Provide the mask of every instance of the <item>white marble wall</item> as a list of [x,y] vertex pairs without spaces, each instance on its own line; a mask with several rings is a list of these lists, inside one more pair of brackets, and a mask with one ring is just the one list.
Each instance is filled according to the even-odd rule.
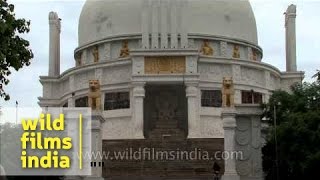
[[132,71],[131,66],[117,66],[115,67],[109,67],[104,69],[103,72],[103,78],[101,84],[104,85],[114,84],[121,83],[130,82],[131,80]]
[[241,67],[241,83],[243,84],[250,85],[254,86],[265,87],[265,76],[264,71],[259,70],[257,69],[245,67]]
[[200,136],[203,138],[222,138],[224,137],[223,124],[221,117],[221,108],[215,108],[205,107],[201,107],[200,116]]
[[[200,54],[187,56],[187,74],[184,79],[191,75],[196,77],[192,83],[200,84],[196,87],[199,92],[199,96],[196,96],[198,107],[197,123],[194,127],[193,132],[195,137],[212,138],[224,138],[221,116],[221,110],[218,108],[207,108],[201,107],[200,100],[200,91],[203,89],[221,89],[223,77],[229,76],[233,77],[235,85],[235,104],[241,104],[241,90],[253,90],[257,92],[261,92],[268,96],[270,90],[282,88],[287,89],[292,82],[297,80],[288,79],[281,81],[280,79],[282,75],[277,69],[258,62],[248,61],[250,48],[244,45],[240,45],[241,59],[231,59],[233,48],[233,42],[210,40],[210,44],[213,48],[215,52],[213,57],[203,56]],[[99,79],[103,90],[102,103],[104,98],[104,92],[123,91],[123,90],[130,91],[131,95],[131,103],[133,99],[130,85],[134,78],[132,75],[139,77],[139,80],[146,82],[152,79],[152,82],[163,81],[163,77],[151,76],[153,77],[144,77],[144,67],[143,56],[134,56],[132,58],[119,59],[119,54],[122,47],[123,40],[119,39],[114,41],[103,42],[99,46],[100,63],[96,65],[93,62],[92,47],[89,47],[83,51],[83,60],[85,64],[63,75],[55,81],[43,82],[43,95],[44,99],[53,99],[52,103],[62,104],[67,101],[74,102],[74,98],[71,97],[71,93],[76,92],[76,97],[86,95],[88,87],[88,81],[92,79]],[[125,110],[109,111],[105,112],[106,122],[104,125],[103,139],[130,139],[137,133],[131,128],[135,125],[132,119],[132,104],[131,109]],[[203,43],[203,39],[189,39],[189,47],[196,49],[200,49]],[[129,49],[139,49],[142,42],[137,40],[129,40]],[[165,76],[165,80],[170,79],[170,76]],[[176,76],[171,78],[180,81]],[[161,56],[165,52],[159,52]],[[103,61],[107,62],[104,65]]]
[[231,76],[232,72],[231,66],[230,65],[214,64],[209,64],[205,63],[203,64],[199,64],[198,67],[200,75],[200,80],[203,81],[209,81],[222,82],[223,77],[227,76]]

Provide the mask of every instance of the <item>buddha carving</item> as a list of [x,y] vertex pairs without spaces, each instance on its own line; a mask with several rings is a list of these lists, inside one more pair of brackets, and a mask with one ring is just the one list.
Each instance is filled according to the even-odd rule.
[[82,53],[78,53],[80,54],[76,55],[76,67],[83,65],[82,64]]
[[94,48],[92,54],[94,58],[94,62],[97,63],[95,62],[99,62],[99,51],[97,46],[95,47]]
[[251,59],[255,61],[257,61],[258,57],[257,53],[254,49],[252,52],[252,58]]
[[213,48],[211,47],[208,40],[205,40],[203,43],[202,47],[200,51],[200,53],[202,53],[204,55],[209,56],[213,56],[214,52]]
[[89,107],[91,107],[93,111],[94,110],[101,110],[101,93],[99,80],[90,80],[89,82],[89,86],[88,103]]
[[233,58],[235,58],[239,59],[240,57],[240,46],[238,45],[234,45],[233,50]]
[[234,90],[233,79],[230,77],[224,77],[223,79],[222,96],[222,106],[225,107],[234,107]]
[[124,58],[129,56],[130,55],[130,51],[128,45],[128,41],[124,41],[122,45],[122,49],[120,51],[120,58]]

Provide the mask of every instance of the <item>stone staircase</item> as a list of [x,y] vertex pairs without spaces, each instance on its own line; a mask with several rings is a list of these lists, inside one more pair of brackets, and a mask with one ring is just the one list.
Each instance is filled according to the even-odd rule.
[[[178,121],[173,119],[165,119],[163,118],[158,120],[154,123],[154,127],[147,135],[147,139],[135,140],[105,140],[103,143],[103,151],[111,153],[127,151],[128,153],[126,159],[118,160],[104,160],[103,177],[106,179],[114,180],[121,179],[128,179],[132,180],[137,179],[141,180],[146,179],[200,179],[213,179],[213,164],[218,163],[221,168],[221,175],[224,171],[224,162],[211,159],[216,151],[223,151],[224,145],[223,139],[187,139],[187,134],[179,125]],[[137,158],[133,153],[142,154]],[[205,152],[207,152],[207,159],[204,158]],[[190,157],[190,153],[195,153],[192,155]],[[187,155],[182,153],[189,153]]]
[[174,120],[158,120],[156,123],[155,128],[151,131],[150,131],[148,139],[160,140],[182,140],[186,138],[186,133],[182,130],[178,128],[178,121]]
[[[193,152],[197,147],[198,153],[208,152],[210,159],[197,158],[191,159],[177,158],[176,155],[174,159],[166,158],[162,158],[151,154],[150,158],[138,159],[132,158],[133,154],[128,155],[127,159],[119,160],[104,160],[103,175],[104,179],[131,179],[135,177],[138,179],[184,179],[212,179],[213,175],[213,166],[214,162],[218,163],[221,168],[221,175],[224,171],[224,162],[211,159],[211,156],[217,151],[223,151],[223,139],[177,139],[171,138],[158,140],[154,134],[155,139],[133,140],[107,140],[103,142],[103,150],[111,153],[114,152],[124,151],[130,149],[134,152],[143,152],[144,147],[148,149],[150,153],[155,152],[174,152]],[[205,154],[201,154],[202,157]]]

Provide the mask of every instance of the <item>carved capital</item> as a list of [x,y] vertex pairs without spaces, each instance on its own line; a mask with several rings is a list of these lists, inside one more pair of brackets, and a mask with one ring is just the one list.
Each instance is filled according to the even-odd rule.
[[133,96],[136,97],[140,97],[144,98],[145,96],[145,90],[144,85],[145,87],[145,82],[134,82],[133,84],[132,82],[133,90]]
[[224,108],[222,112],[223,126],[223,127],[225,130],[228,129],[235,129],[237,127],[236,120],[236,115],[237,113],[235,109],[233,108]]
[[186,96],[189,97],[196,97],[198,93],[198,88],[195,86],[187,86],[186,89]]

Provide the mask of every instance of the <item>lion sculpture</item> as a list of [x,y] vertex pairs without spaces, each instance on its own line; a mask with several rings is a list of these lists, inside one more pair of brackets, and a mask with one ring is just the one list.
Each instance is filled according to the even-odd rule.
[[93,108],[91,109],[94,110],[101,110],[101,96],[100,85],[99,80],[90,80],[89,83],[89,88],[88,101],[89,107]]
[[231,77],[224,77],[223,79],[222,96],[222,103],[223,107],[234,107],[234,90],[233,81]]

